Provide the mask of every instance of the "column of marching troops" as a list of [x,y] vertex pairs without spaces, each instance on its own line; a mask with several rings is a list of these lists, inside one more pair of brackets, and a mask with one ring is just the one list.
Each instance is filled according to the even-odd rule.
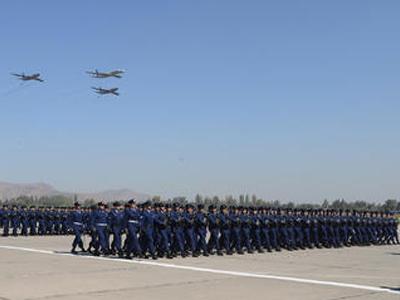
[[[83,252],[89,252],[95,255],[117,255],[122,258],[149,258],[185,256],[227,255],[270,251],[281,251],[282,248],[290,251],[309,248],[331,248],[393,244],[399,244],[398,231],[398,221],[391,213],[364,211],[278,209],[263,207],[229,207],[222,205],[218,208],[212,205],[206,211],[203,205],[194,206],[190,204],[183,206],[179,204],[145,203],[137,205],[133,199],[122,205],[117,201],[110,207],[102,202],[89,208],[82,208],[77,202],[73,208],[15,207],[9,208],[6,204],[0,211],[0,224],[2,228],[3,236],[14,235],[61,235],[74,234],[74,238],[71,252],[76,254],[78,248]],[[89,235],[89,241],[85,247],[83,239]]]

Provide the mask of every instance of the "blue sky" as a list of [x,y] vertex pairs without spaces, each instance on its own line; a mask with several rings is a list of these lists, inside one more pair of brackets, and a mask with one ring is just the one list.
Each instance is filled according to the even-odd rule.
[[[376,201],[399,197],[400,63],[400,22],[398,1],[245,1],[227,0],[179,1],[1,1],[0,8],[1,61],[0,66],[0,181],[21,182],[49,182],[61,190],[90,191],[127,187],[142,192],[165,196],[202,194],[215,195],[253,193],[270,200],[319,202],[325,198]],[[125,78],[100,81],[88,77],[84,72],[94,68],[104,70],[122,68],[127,70]],[[21,86],[9,72],[41,72],[46,82]],[[106,87],[119,86],[121,97],[97,97],[89,88],[100,85]]]

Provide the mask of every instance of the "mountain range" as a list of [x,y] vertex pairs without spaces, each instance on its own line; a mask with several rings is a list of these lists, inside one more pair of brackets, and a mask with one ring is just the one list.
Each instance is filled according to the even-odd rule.
[[86,199],[93,199],[97,201],[105,201],[109,202],[119,200],[127,200],[133,198],[140,202],[144,201],[150,198],[151,196],[143,193],[139,193],[129,189],[117,189],[88,193],[75,193],[59,191],[51,185],[44,183],[34,183],[24,184],[16,183],[0,182],[0,200],[12,199],[21,196],[31,196],[35,197],[50,196],[60,195],[73,197],[75,194],[80,202]]

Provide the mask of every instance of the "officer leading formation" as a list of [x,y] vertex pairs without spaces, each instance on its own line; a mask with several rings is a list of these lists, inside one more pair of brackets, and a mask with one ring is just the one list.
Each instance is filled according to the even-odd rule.
[[[193,256],[228,255],[259,252],[260,253],[285,250],[291,251],[302,249],[399,244],[398,231],[398,221],[391,213],[364,211],[275,209],[266,207],[229,207],[222,205],[218,208],[212,205],[206,211],[203,205],[189,205],[154,203],[148,202],[138,205],[133,199],[124,204],[115,201],[110,209],[103,201],[90,208],[83,208],[76,202],[73,208],[15,207],[10,208],[5,204],[0,211],[0,225],[3,229],[3,236],[52,235],[74,234],[71,253],[78,254],[77,249],[97,256],[117,255],[122,258],[132,259],[132,257],[157,259],[159,257]],[[85,247],[82,236],[90,236],[90,243]]]

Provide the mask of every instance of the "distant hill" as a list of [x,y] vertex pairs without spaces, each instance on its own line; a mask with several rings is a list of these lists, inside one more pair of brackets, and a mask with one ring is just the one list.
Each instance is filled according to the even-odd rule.
[[45,196],[51,196],[59,194],[64,194],[59,192],[54,188],[50,185],[43,183],[21,184],[8,183],[4,182],[0,182],[0,199],[4,200],[5,199],[10,199],[15,198],[21,196],[34,196],[38,197]]
[[108,190],[99,192],[87,193],[77,193],[63,192],[59,191],[51,185],[44,183],[14,184],[14,183],[0,182],[0,200],[4,200],[9,199],[16,198],[20,196],[28,196],[39,197],[60,195],[74,197],[72,196],[77,195],[79,201],[82,201],[86,199],[93,199],[97,201],[101,201],[101,200],[109,202],[119,200],[127,200],[133,198],[140,202],[149,199],[151,196],[143,193],[138,193],[129,189],[122,189]]

